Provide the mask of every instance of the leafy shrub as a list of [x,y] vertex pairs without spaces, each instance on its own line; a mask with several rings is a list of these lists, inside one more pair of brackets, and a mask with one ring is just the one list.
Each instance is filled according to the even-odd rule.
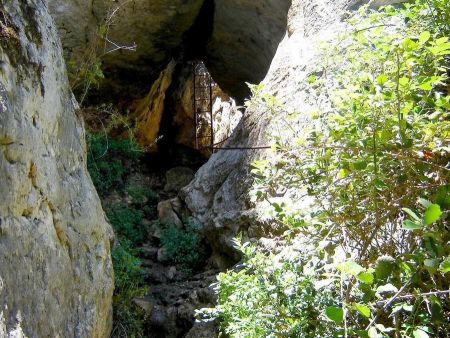
[[[446,337],[450,335],[450,302],[448,298],[450,263],[448,212],[450,193],[448,169],[450,124],[449,115],[450,105],[448,67],[450,56],[450,41],[442,32],[449,32],[448,5],[446,1],[420,1],[401,9],[388,7],[380,12],[369,12],[365,9],[349,20],[354,32],[338,39],[338,43],[329,42],[321,58],[325,61],[308,80],[311,94],[318,103],[318,110],[312,113],[309,125],[298,131],[285,127],[289,118],[295,120],[295,114],[286,115],[276,99],[254,87],[251,105],[274,115],[287,134],[275,136],[274,153],[270,160],[255,162],[253,166],[255,199],[271,202],[277,221],[289,229],[284,238],[289,244],[278,255],[267,255],[257,248],[239,247],[244,252],[243,269],[220,275],[217,286],[219,304],[216,308],[202,311],[204,315],[222,319],[222,329],[232,337],[428,337]],[[321,105],[324,97],[328,98],[328,104]],[[304,284],[304,290],[296,287]]]
[[104,196],[114,187],[123,182],[123,178],[132,166],[136,164],[137,160],[142,156],[142,152],[132,139],[113,139],[101,134],[88,134],[88,170],[95,186],[100,195]]
[[157,218],[157,206],[159,199],[159,197],[157,193],[151,189],[145,187],[141,187],[136,185],[132,185],[127,188],[127,193],[131,196],[132,200],[132,204],[137,208],[143,211],[144,214],[147,219],[153,219]]
[[130,185],[127,189],[128,194],[132,197],[134,203],[138,205],[144,205],[146,204],[155,205],[159,202],[159,197],[157,193],[151,189],[145,187],[141,187],[136,185]]
[[180,229],[173,225],[160,225],[161,233],[161,244],[164,249],[168,259],[169,259],[175,263],[180,264],[188,270],[192,270],[198,268],[205,258],[206,251],[202,242],[202,239],[199,233],[200,225],[191,218],[185,222],[185,228]]
[[106,211],[109,220],[113,227],[115,232],[118,237],[130,241],[133,245],[137,245],[143,242],[147,234],[147,229],[143,226],[142,222],[144,218],[144,211],[122,205],[116,205]]

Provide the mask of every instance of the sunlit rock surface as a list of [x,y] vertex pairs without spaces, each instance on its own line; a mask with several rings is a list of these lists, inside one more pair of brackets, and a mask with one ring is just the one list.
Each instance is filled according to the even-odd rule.
[[86,170],[86,152],[82,122],[76,115],[76,105],[69,87],[59,39],[44,2],[37,0],[1,0],[0,31],[0,189],[1,198],[0,209],[0,337],[108,337],[111,328],[112,310],[113,274],[110,253],[110,246],[113,236],[110,226],[106,223],[99,199]]

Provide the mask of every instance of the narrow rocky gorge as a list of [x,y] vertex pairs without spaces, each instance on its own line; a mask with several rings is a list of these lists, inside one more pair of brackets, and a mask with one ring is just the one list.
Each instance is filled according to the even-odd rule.
[[[318,71],[317,65],[322,61],[316,51],[318,41],[331,40],[347,28],[342,22],[348,11],[353,11],[369,1],[343,0],[155,0],[96,1],[78,0],[0,0],[0,191],[2,195],[0,206],[0,337],[127,337],[127,329],[117,322],[118,315],[112,305],[122,301],[114,291],[114,249],[126,247],[138,260],[144,282],[140,292],[128,297],[125,304],[143,316],[143,337],[162,337],[212,338],[218,336],[217,322],[196,322],[195,310],[214,306],[216,298],[213,288],[217,273],[233,267],[241,259],[233,240],[239,233],[245,241],[260,243],[284,231],[283,226],[266,217],[267,202],[254,202],[250,194],[252,182],[251,163],[268,155],[269,140],[277,128],[273,114],[264,107],[243,105],[252,93],[247,83],[262,84],[262,92],[277,97],[285,115],[300,111],[304,117],[294,127],[300,129],[310,121],[307,115],[317,107],[308,88],[308,79]],[[201,129],[194,110],[197,86],[194,68],[198,63],[211,81],[211,107],[213,118],[202,122],[216,127]],[[192,264],[167,255],[163,231],[175,242],[186,232],[195,243],[196,262]],[[117,228],[124,211],[127,218],[132,210],[130,228]],[[139,238],[132,244],[120,243],[125,233]],[[370,1],[374,7],[399,1]],[[82,79],[80,87],[71,87],[80,73]],[[210,133],[215,135],[212,143],[222,149],[210,149]],[[134,143],[139,146],[138,155],[132,155]],[[115,177],[112,184],[104,173]],[[96,139],[102,147],[94,150]]]

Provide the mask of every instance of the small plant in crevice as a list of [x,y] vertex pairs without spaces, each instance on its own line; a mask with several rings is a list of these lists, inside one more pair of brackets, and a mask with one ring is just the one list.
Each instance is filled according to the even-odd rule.
[[136,256],[136,252],[130,246],[128,240],[122,240],[119,238],[118,242],[112,252],[112,256],[115,278],[115,289],[113,298],[114,312],[114,320],[113,331],[110,337],[133,337],[137,338],[144,337],[145,328],[145,324],[148,314],[133,303],[134,298],[144,297],[149,291],[145,284],[145,273],[141,267],[141,262]]
[[166,257],[171,261],[182,266],[187,274],[189,274],[198,269],[205,260],[207,251],[205,245],[202,240],[202,237],[200,233],[201,225],[192,218],[189,218],[184,222],[185,226],[183,229],[178,228],[174,225],[160,224],[161,239],[162,248],[164,249]]

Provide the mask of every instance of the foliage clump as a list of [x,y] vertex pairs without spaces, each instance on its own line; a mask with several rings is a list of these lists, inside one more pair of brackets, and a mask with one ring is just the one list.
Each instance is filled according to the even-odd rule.
[[[273,157],[269,160],[255,162],[253,166],[255,199],[271,203],[277,221],[289,228],[284,237],[288,244],[277,254],[268,254],[254,246],[237,244],[243,254],[241,270],[220,274],[216,288],[220,302],[216,308],[203,310],[202,314],[208,318],[220,318],[223,332],[232,337],[446,337],[450,335],[450,258],[448,213],[450,197],[448,158],[450,151],[450,83],[449,76],[450,44],[450,6],[447,1],[419,0],[402,8],[387,7],[379,11],[371,11],[365,8],[347,22],[352,31],[322,50],[321,59],[325,60],[308,80],[311,94],[318,102],[317,111],[311,113],[309,124],[299,131],[285,125],[297,114],[284,114],[276,99],[254,87],[252,105],[274,113],[286,130],[292,130],[292,135],[274,135]],[[322,105],[324,96],[328,98],[327,104]]]
[[204,261],[206,255],[206,251],[200,233],[201,226],[194,219],[190,218],[185,221],[184,228],[181,229],[171,224],[160,224],[161,237],[160,240],[165,253],[168,259],[177,264],[182,265],[186,272],[191,272],[199,267]]
[[113,187],[123,183],[124,177],[143,155],[142,151],[132,138],[120,139],[116,139],[110,138],[103,134],[89,134],[87,139],[88,147],[88,170],[95,186],[100,195],[105,196]]

